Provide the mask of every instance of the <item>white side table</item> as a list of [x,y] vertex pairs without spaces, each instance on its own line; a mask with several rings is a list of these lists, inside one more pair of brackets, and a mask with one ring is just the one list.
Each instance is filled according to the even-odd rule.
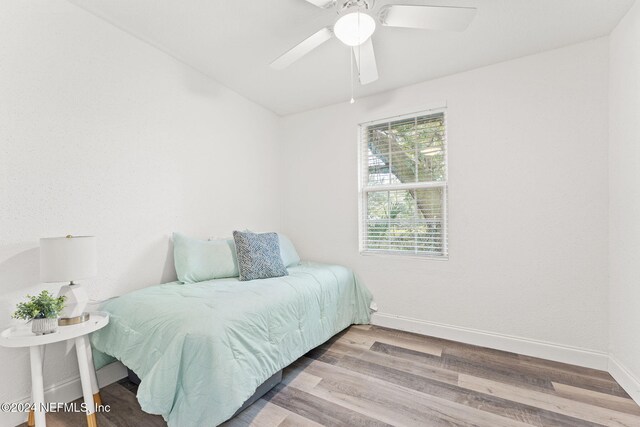
[[43,379],[43,367],[44,349],[46,344],[64,341],[73,340],[76,350],[84,400],[87,412],[87,421],[88,427],[97,427],[96,410],[95,405],[101,405],[101,400],[92,358],[91,348],[88,337],[89,334],[106,326],[110,320],[107,312],[91,312],[89,320],[80,324],[65,326],[59,326],[55,333],[43,335],[36,335],[31,332],[30,326],[24,326],[9,328],[0,333],[0,346],[9,347],[30,347],[30,353],[32,389],[32,398],[35,408],[29,415],[28,425],[39,427],[46,427]]

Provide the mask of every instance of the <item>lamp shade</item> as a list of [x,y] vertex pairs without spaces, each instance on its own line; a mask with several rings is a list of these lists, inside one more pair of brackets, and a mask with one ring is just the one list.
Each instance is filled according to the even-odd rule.
[[43,282],[68,282],[93,277],[97,274],[97,261],[96,240],[95,236],[69,236],[65,237],[40,238],[40,277]]

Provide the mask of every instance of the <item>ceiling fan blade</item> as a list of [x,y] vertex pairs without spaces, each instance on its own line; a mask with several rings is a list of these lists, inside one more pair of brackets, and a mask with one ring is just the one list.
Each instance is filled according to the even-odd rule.
[[323,8],[328,8],[334,4],[334,0],[305,0],[308,2],[318,7]]
[[466,29],[476,15],[477,9],[469,7],[427,6],[419,5],[387,5],[382,8],[380,12],[380,18],[382,25],[386,26],[434,30],[457,31],[462,31]]
[[333,35],[333,32],[330,27],[325,27],[318,31],[279,57],[273,61],[270,65],[272,68],[280,70],[287,67],[330,39]]
[[379,78],[374,50],[371,38],[369,38],[366,42],[358,46],[352,48],[353,52],[359,72],[359,79],[361,84],[364,85],[375,81]]

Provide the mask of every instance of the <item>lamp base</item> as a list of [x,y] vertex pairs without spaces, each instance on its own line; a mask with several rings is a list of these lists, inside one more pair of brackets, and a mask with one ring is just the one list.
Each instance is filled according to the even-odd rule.
[[81,323],[88,320],[88,316],[83,318],[88,300],[88,296],[83,286],[72,282],[67,285],[61,287],[58,296],[64,296],[65,300],[64,307],[60,314],[60,326]]
[[86,312],[83,312],[80,316],[59,318],[58,321],[58,326],[68,326],[82,323],[88,321],[90,318],[90,314]]

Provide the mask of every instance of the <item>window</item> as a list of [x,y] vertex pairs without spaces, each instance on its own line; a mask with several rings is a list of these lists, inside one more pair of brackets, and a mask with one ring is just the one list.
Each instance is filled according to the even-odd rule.
[[360,250],[364,253],[381,253],[447,258],[447,165],[445,112],[440,110],[372,122],[360,125],[360,198]]

